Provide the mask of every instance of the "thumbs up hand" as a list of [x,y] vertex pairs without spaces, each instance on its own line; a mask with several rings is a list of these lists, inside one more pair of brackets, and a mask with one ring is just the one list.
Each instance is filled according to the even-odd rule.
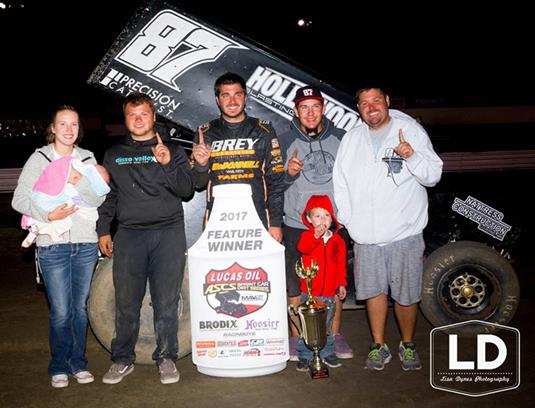
[[156,146],[151,149],[156,159],[159,163],[163,165],[167,165],[170,162],[171,158],[171,154],[169,150],[164,144],[158,132],[156,132],[155,137],[156,135],[157,142]]
[[192,153],[195,160],[199,165],[203,167],[207,165],[210,157],[211,152],[211,148],[205,143],[204,138],[204,134],[200,128],[199,130],[199,143],[197,144],[194,143]]
[[396,148],[394,150],[397,154],[403,158],[410,158],[414,153],[414,151],[411,145],[405,140],[402,129],[400,127],[399,132],[399,142],[400,142]]
[[302,169],[304,163],[303,161],[298,159],[297,154],[298,156],[298,151],[296,148],[293,152],[291,157],[288,163],[288,166],[287,171],[290,176],[294,177],[303,170]]

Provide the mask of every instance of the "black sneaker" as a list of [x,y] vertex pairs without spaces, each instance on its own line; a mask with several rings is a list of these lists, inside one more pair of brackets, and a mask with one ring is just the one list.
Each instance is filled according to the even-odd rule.
[[334,354],[330,354],[332,355],[326,356],[327,357],[323,358],[323,361],[328,367],[333,368],[337,368],[341,366],[342,366],[342,364],[339,360],[337,356]]
[[309,369],[310,363],[308,360],[300,358],[296,366],[296,370],[300,372],[307,372]]

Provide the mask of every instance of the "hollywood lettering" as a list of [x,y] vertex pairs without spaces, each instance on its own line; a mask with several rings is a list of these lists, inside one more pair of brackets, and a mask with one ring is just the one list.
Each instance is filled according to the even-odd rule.
[[[294,105],[293,100],[296,90],[306,84],[296,79],[267,67],[258,66],[253,73],[248,79],[246,84],[249,91],[249,97],[276,113],[289,120],[293,119],[293,109]],[[359,117],[357,113],[328,95],[323,94],[325,101],[325,116],[333,122],[336,127],[346,130],[353,128],[357,122]]]
[[255,312],[263,307],[266,303],[268,299],[270,291],[270,284],[267,273],[261,268],[250,269],[244,268],[236,262],[226,270],[210,270],[206,276],[203,286],[203,293],[210,307],[218,313],[238,318]]

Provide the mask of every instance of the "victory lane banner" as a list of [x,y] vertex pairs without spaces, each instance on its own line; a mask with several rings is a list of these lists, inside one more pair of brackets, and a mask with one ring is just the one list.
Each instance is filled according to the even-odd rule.
[[293,99],[296,89],[304,85],[313,85],[321,90],[326,101],[326,115],[337,127],[348,130],[354,127],[359,118],[357,112],[349,107],[354,105],[354,97],[320,81],[316,78],[234,34],[228,33],[161,1],[156,1],[144,5],[138,9],[89,78],[88,83],[124,97],[133,92],[143,92],[154,100],[158,115],[192,131],[208,121],[220,115],[215,102],[213,86],[216,79],[225,72],[235,72],[246,80],[248,91],[247,114],[270,121],[277,130],[282,131],[293,116]]

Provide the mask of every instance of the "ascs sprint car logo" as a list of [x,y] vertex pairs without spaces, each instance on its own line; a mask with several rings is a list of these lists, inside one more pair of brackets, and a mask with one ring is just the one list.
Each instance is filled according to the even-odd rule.
[[516,389],[520,384],[520,332],[515,328],[478,320],[464,322],[435,328],[430,332],[430,381],[433,388],[454,393],[475,397]]
[[261,268],[249,269],[243,267],[237,263],[235,263],[227,269],[223,270],[210,270],[206,276],[203,291],[208,303],[218,314],[222,314],[238,318],[255,312],[263,307],[266,303],[268,299],[270,291],[270,284],[267,273]]

